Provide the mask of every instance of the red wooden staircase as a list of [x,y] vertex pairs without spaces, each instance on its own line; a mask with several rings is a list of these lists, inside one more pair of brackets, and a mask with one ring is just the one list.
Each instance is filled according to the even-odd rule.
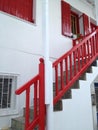
[[[88,68],[96,59],[98,55],[98,29],[96,29],[96,30],[84,38],[76,45],[69,51],[58,59],[53,63],[53,67],[55,75],[55,81],[54,90],[55,88],[53,103],[55,105],[71,87],[78,79]],[[29,81],[24,85],[20,88],[16,90],[16,94],[18,95],[25,91],[26,91],[26,109],[25,126],[25,130],[29,130],[34,129],[37,125],[39,129],[40,130],[45,130],[45,106],[44,87],[44,63],[43,59],[40,60],[39,69],[39,74]],[[32,121],[29,121],[29,113],[30,105],[29,101],[30,97],[30,88],[33,87],[34,87],[34,117]]]

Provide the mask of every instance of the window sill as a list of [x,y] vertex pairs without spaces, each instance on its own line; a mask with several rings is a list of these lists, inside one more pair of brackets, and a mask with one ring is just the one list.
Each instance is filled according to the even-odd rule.
[[13,109],[15,110],[8,108],[10,109],[0,109],[0,117],[3,116],[9,116],[13,115],[18,114],[18,110],[17,109]]

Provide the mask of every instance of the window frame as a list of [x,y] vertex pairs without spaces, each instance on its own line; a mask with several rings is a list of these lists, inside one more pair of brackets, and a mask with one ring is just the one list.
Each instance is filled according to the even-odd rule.
[[[72,34],[75,34],[76,35],[80,33],[79,24],[79,18],[78,14],[74,12],[71,10],[71,16],[73,15],[76,19],[75,23],[76,21],[76,30],[75,28],[76,32],[77,33],[73,33],[72,30],[72,23],[71,24],[71,30]],[[72,21],[72,19],[71,17],[71,23]]]
[[66,2],[62,0],[61,3],[61,17],[62,31],[62,35],[72,38],[74,34],[72,31],[72,22],[71,24],[72,20],[71,17],[72,15],[76,17],[76,21],[77,25],[76,23],[76,28],[75,31],[76,29],[76,34],[75,35],[79,34],[80,33],[79,22],[79,17],[78,13],[77,13],[72,10],[71,9],[70,3],[69,5],[67,2]]
[[11,99],[11,107],[7,108],[0,108],[0,114],[1,112],[0,116],[6,116],[16,114],[18,114],[18,103],[17,99],[15,95],[15,91],[18,85],[19,80],[18,82],[19,79],[19,75],[15,74],[12,74],[8,73],[10,74],[6,73],[0,73],[0,78],[3,77],[11,77],[14,81],[15,82],[11,81],[13,82],[12,85],[13,83],[12,87],[12,91],[10,92],[12,92]]

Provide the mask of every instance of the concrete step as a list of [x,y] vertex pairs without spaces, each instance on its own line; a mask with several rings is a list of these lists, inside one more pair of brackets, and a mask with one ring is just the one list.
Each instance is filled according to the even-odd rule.
[[74,84],[72,85],[71,89],[79,89],[80,88],[79,85],[79,80],[76,80]]
[[[23,117],[19,117],[12,119],[11,124],[11,130],[24,130],[25,126],[25,117],[21,116]],[[38,126],[35,126],[37,127],[33,130],[38,130]],[[31,119],[30,120],[31,122]]]
[[12,119],[11,126],[12,130],[24,130],[25,126],[24,128],[25,124],[24,126],[25,122],[25,118],[23,117],[19,117]]
[[54,106],[53,108],[54,112],[58,111],[62,111],[63,107],[62,104],[62,100],[59,100]]
[[[34,120],[33,119],[34,115],[34,107],[32,105],[30,108],[30,119]],[[25,117],[25,110],[27,109],[23,108],[23,117]]]
[[62,97],[62,99],[71,99],[72,97],[72,93],[70,88]]
[[[12,130],[12,129],[8,127],[5,127],[0,130]],[[13,128],[13,130],[14,130],[14,129]]]
[[[61,100],[58,101],[54,106],[54,112],[60,111],[64,110],[63,109],[62,99],[67,99],[69,99],[69,101],[72,97],[72,93],[71,89],[72,89],[79,89],[80,87],[79,81],[80,80],[84,81],[82,80],[86,81],[86,75],[88,76],[89,74],[88,75],[86,74],[85,73],[80,76],[79,80],[76,81],[68,91],[64,94]],[[11,124],[12,122],[11,128],[5,129],[1,129],[4,130],[24,130],[25,124],[25,107],[23,110],[23,117],[19,117],[12,119],[12,121]],[[34,112],[33,105],[30,109],[30,120],[34,119],[33,118]],[[87,73],[92,73],[93,72],[93,68],[91,67],[89,67],[86,71]],[[55,97],[55,83],[53,83],[53,91]],[[59,91],[61,87],[60,84],[60,77],[58,77],[59,83],[58,82],[59,86]],[[93,65],[91,66],[97,66],[97,63],[95,62],[91,64]],[[37,127],[33,130],[38,130],[38,126],[35,126]],[[65,74],[64,76],[64,81],[65,79]]]

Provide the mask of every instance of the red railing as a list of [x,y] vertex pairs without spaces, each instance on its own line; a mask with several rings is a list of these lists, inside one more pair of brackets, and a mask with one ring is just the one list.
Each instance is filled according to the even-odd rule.
[[[82,73],[86,71],[86,70],[97,57],[98,55],[98,29],[95,30],[95,31],[84,38],[80,43],[76,45],[69,51],[53,63],[55,85],[55,93],[53,101],[54,104],[66,93],[68,89],[70,89],[73,83],[80,77]],[[29,130],[33,129],[37,126],[39,126],[39,130],[45,130],[45,106],[44,99],[45,101],[44,84],[44,63],[43,59],[40,59],[39,70],[39,74],[32,79],[20,88],[16,90],[16,94],[18,94],[18,95],[26,91],[26,111],[25,116],[26,114],[25,121],[25,130]],[[30,103],[30,88],[34,87],[34,118],[31,122],[29,119]]]
[[[29,81],[24,85],[15,91],[16,94],[19,95],[25,91],[26,93],[26,105],[25,120],[25,130],[30,130],[36,128],[34,127],[39,127],[39,130],[45,130],[45,101],[44,103],[45,99],[44,86],[44,60],[42,59],[40,59],[39,70],[39,74],[34,77],[34,78]],[[33,86],[34,90],[34,117],[31,122],[30,119],[30,90]]]
[[54,81],[56,85],[55,86],[55,90],[56,90],[53,103],[55,104],[65,93],[80,76],[82,73],[86,71],[86,70],[96,58],[98,54],[98,28],[97,30],[85,37],[80,43],[75,46],[69,51],[53,63],[54,73],[55,77]]

